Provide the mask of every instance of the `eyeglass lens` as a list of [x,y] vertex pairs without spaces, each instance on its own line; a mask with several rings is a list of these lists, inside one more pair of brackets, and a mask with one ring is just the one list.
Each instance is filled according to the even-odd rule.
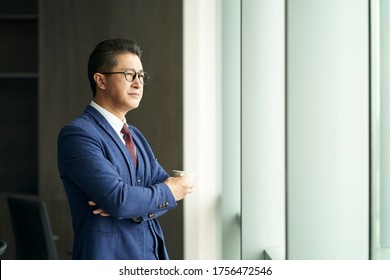
[[128,80],[130,82],[132,82],[136,77],[138,74],[138,77],[141,83],[144,84],[149,80],[149,75],[145,72],[142,71],[138,72],[138,73],[133,70],[131,70],[125,73],[125,75],[126,80]]

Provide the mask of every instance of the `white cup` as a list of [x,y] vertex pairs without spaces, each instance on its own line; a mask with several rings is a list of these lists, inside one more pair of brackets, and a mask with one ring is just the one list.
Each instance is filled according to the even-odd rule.
[[173,177],[188,176],[188,178],[192,183],[194,179],[194,175],[196,175],[192,172],[185,171],[181,170],[172,170],[173,176]]

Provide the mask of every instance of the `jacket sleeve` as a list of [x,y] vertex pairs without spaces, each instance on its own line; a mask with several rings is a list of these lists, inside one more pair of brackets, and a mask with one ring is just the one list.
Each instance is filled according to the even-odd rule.
[[151,165],[155,170],[153,173],[157,174],[153,183],[149,186],[132,186],[125,183],[118,172],[120,166],[125,164],[125,161],[121,162],[120,159],[115,159],[109,158],[115,156],[121,158],[118,150],[118,155],[112,154],[108,155],[101,138],[95,136],[88,130],[79,125],[67,125],[61,131],[58,138],[58,163],[61,177],[63,180],[73,182],[73,186],[79,188],[93,201],[113,217],[120,219],[133,218],[142,218],[142,220],[152,219],[165,213],[176,206],[176,202],[169,188],[162,180],[166,174],[157,162]]

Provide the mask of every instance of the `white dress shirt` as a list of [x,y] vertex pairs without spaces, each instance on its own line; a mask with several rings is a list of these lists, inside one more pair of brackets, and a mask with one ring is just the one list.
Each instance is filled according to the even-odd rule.
[[122,142],[125,144],[124,137],[123,139],[123,135],[121,132],[124,123],[126,123],[126,119],[125,117],[123,121],[108,111],[97,104],[93,101],[91,101],[90,105],[101,113],[109,123],[118,135]]

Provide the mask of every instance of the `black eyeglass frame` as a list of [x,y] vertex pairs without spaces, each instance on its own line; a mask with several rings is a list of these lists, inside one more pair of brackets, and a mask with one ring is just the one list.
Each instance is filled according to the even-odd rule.
[[[130,70],[134,72],[134,76],[130,75],[130,76],[134,77],[130,80],[128,78],[130,72],[128,71],[107,72],[101,72],[101,74],[123,74],[125,78],[128,82],[133,82],[137,76],[142,85],[146,85],[147,83],[150,79],[150,75],[146,72],[142,70],[141,70],[138,72],[134,71],[136,70]],[[143,75],[143,77],[141,80],[140,75],[144,74]]]

